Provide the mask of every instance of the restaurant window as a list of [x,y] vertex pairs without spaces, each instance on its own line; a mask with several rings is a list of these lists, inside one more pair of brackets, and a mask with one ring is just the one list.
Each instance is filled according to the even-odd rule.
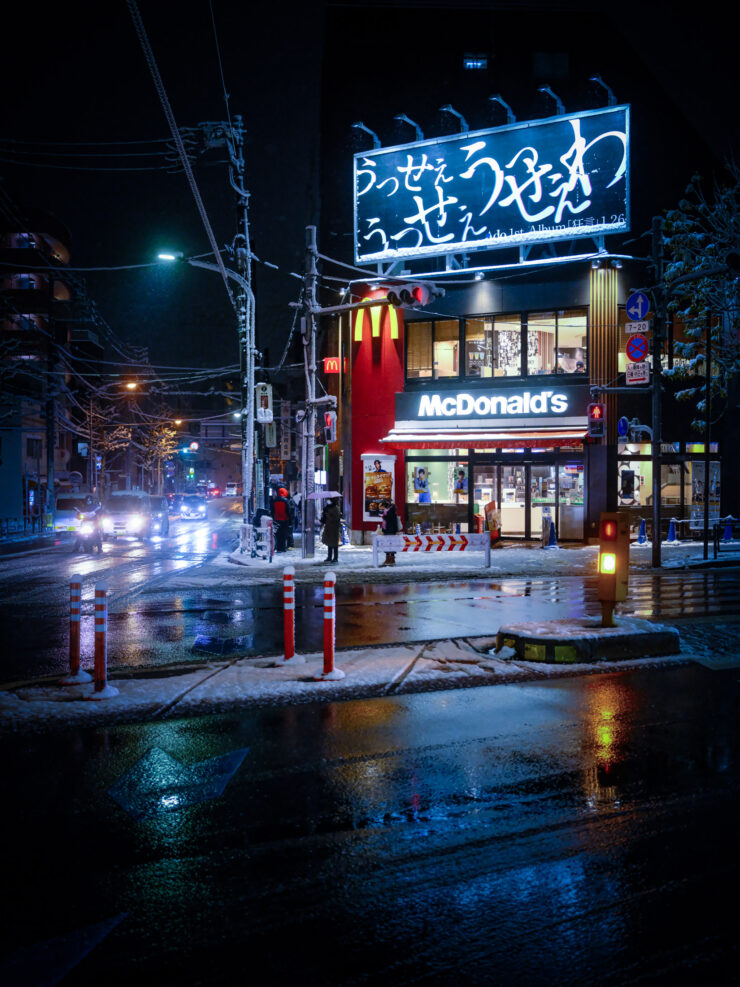
[[586,373],[587,337],[587,315],[585,310],[564,310],[557,312],[535,313],[529,315],[527,322],[527,374],[540,374],[563,373],[571,374]]
[[406,374],[408,378],[427,378],[432,376],[432,322],[411,322],[406,324],[407,348],[407,366]]
[[468,377],[496,377],[521,375],[521,318],[517,316],[496,316],[477,319],[467,319],[465,323],[465,372]]
[[434,323],[433,336],[434,378],[451,377],[458,377],[460,372],[459,359],[459,325],[457,320],[447,320]]

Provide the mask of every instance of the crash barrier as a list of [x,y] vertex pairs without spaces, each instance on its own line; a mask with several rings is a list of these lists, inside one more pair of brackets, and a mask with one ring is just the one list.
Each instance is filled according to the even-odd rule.
[[324,575],[323,628],[323,672],[315,674],[314,679],[318,681],[325,681],[338,680],[345,677],[344,671],[335,667],[336,599],[335,595],[336,573],[329,571]]
[[253,528],[253,545],[252,556],[264,559],[271,563],[273,559],[274,551],[274,533],[273,522],[271,518],[263,516],[260,520],[260,524],[259,528]]
[[380,562],[380,552],[421,553],[463,551],[483,551],[485,556],[485,566],[490,568],[491,546],[490,532],[480,534],[476,533],[446,534],[405,534],[389,535],[375,534],[372,541],[373,547],[373,565],[377,568]]
[[304,664],[306,659],[295,654],[295,584],[294,580],[295,570],[293,566],[286,566],[283,572],[283,605],[284,627],[284,660],[282,664]]
[[87,694],[84,698],[94,700],[108,699],[118,695],[118,689],[108,684],[107,679],[107,586],[98,584],[95,588],[94,619],[95,623],[94,632],[94,690],[91,694]]

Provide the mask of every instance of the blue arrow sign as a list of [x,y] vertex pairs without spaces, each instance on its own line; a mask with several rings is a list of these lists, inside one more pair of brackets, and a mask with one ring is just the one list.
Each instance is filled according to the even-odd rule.
[[619,418],[617,425],[617,431],[619,436],[626,436],[629,431],[629,421],[627,417],[623,416]]
[[110,796],[136,820],[159,813],[179,810],[221,795],[246,755],[248,748],[238,749],[227,754],[186,766],[159,748],[153,748],[146,754],[109,789]]
[[630,319],[637,321],[643,320],[649,310],[649,301],[647,295],[641,291],[636,291],[629,296],[626,306],[626,311]]

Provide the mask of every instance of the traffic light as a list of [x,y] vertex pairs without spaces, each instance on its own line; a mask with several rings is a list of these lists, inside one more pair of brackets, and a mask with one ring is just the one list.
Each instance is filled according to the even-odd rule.
[[599,532],[598,576],[597,597],[602,605],[602,626],[614,626],[613,612],[615,603],[624,601],[627,595],[629,563],[629,526],[626,513],[622,512],[601,513]]
[[336,441],[336,427],[337,415],[335,411],[326,411],[324,414],[324,437],[327,444]]
[[590,403],[587,409],[588,433],[588,437],[604,437],[606,433],[606,405],[603,403]]
[[445,293],[443,288],[431,282],[412,282],[408,283],[392,285],[387,291],[388,303],[396,307],[415,308],[425,307],[436,297],[442,297]]

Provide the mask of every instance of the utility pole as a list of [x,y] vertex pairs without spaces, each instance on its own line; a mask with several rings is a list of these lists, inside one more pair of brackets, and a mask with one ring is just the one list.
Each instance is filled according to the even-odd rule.
[[316,325],[315,312],[317,308],[316,287],[318,277],[316,227],[309,225],[306,229],[305,293],[305,319],[303,325],[304,362],[306,377],[306,412],[302,423],[303,435],[302,494],[301,502],[302,516],[302,557],[313,557],[315,550],[315,501],[308,497],[314,490],[316,410]]
[[56,332],[53,314],[54,290],[53,271],[49,271],[48,280],[48,323],[49,339],[47,351],[47,367],[45,413],[46,439],[46,461],[47,483],[46,512],[51,518],[51,527],[53,531],[55,504],[55,477],[54,473],[55,461],[56,426],[56,381],[55,377],[56,361]]
[[[255,301],[252,286],[252,259],[248,211],[250,194],[244,187],[245,166],[243,153],[244,143],[243,121],[241,115],[235,115],[232,122],[211,122],[199,124],[198,129],[202,132],[205,148],[225,146],[229,155],[229,181],[236,196],[237,234],[234,240],[234,255],[236,272],[227,272],[227,276],[237,282],[236,301],[238,327],[241,415],[240,413],[242,498],[243,523],[240,543],[242,552],[246,545],[246,529],[255,506],[253,499],[254,473],[254,388],[256,348]],[[213,265],[189,261],[193,265],[213,269]]]
[[652,337],[652,413],[651,417],[652,435],[651,453],[653,514],[652,563],[653,568],[661,568],[661,445],[662,439],[661,416],[661,368],[662,346],[665,330],[666,306],[666,294],[663,279],[664,269],[663,217],[655,216],[652,223],[652,250],[655,273],[655,293],[656,309]]

